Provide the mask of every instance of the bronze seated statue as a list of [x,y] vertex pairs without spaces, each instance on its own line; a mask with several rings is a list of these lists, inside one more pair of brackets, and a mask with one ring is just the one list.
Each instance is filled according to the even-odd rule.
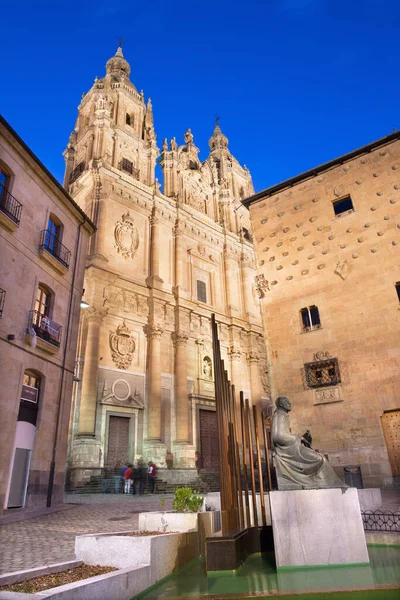
[[291,433],[290,428],[289,412],[291,408],[291,404],[287,397],[279,396],[276,400],[276,409],[273,416],[272,429],[271,433],[272,439],[274,464],[276,471],[278,486],[278,490],[313,489],[348,487],[337,477],[326,457],[311,448],[312,437],[308,429],[303,436]]

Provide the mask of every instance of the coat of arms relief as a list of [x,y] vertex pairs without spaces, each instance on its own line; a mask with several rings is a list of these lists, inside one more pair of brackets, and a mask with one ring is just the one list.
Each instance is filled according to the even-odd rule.
[[126,370],[131,365],[135,348],[136,347],[134,338],[131,336],[132,332],[126,325],[125,320],[121,325],[117,327],[116,331],[110,331],[109,341],[112,359],[117,368]]
[[117,222],[115,227],[114,234],[117,252],[121,254],[125,259],[134,257],[139,245],[139,234],[137,229],[134,225],[134,219],[130,216],[129,211],[122,216],[122,220]]

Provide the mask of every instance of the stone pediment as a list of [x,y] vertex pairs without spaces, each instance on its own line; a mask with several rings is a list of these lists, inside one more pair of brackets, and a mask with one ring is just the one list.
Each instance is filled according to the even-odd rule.
[[100,401],[103,404],[118,406],[123,406],[141,410],[144,409],[144,404],[140,394],[137,388],[132,392],[129,382],[124,379],[118,379],[113,382],[110,390],[106,382],[104,382],[102,394]]

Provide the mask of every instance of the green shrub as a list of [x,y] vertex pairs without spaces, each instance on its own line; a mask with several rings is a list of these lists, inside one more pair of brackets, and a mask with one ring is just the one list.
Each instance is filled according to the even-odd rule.
[[173,509],[178,512],[197,512],[200,510],[203,503],[203,497],[194,495],[199,492],[197,492],[188,487],[176,488],[173,503]]

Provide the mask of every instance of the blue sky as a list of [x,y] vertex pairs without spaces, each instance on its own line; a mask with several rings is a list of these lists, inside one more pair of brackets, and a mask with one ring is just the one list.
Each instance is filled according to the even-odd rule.
[[74,124],[81,95],[91,87],[95,76],[103,76],[107,59],[117,50],[117,35],[125,39],[124,54],[131,64],[133,84],[152,98],[159,147],[163,138],[175,136],[180,144],[186,127],[191,127],[202,159],[206,158],[216,112],[221,116],[220,126],[229,139],[232,153],[250,168],[257,191],[386,135],[400,127],[400,49],[398,29],[400,18],[400,3],[390,0],[311,0],[221,1],[141,0],[36,1],[23,0],[1,6],[1,113],[56,177],[62,181],[64,165],[62,153]]

